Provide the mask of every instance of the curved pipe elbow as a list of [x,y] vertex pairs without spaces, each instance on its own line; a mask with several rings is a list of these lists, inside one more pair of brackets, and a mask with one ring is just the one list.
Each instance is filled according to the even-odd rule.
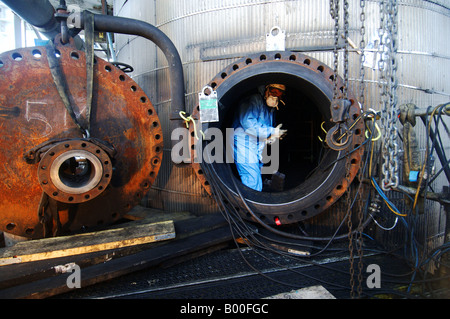
[[[94,28],[96,31],[117,33],[141,36],[155,43],[163,52],[169,64],[171,97],[171,113],[178,113],[181,111],[185,111],[185,93],[183,67],[179,53],[172,41],[160,30],[156,27],[148,23],[134,19],[112,16],[94,14]],[[83,14],[81,16],[81,26],[84,28]]]

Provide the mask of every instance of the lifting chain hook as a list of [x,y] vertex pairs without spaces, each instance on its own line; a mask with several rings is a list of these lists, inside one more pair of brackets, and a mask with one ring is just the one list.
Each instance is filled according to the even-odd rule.
[[346,123],[338,123],[328,131],[326,137],[327,145],[332,149],[337,151],[341,151],[347,149],[352,142],[352,132],[348,130]]

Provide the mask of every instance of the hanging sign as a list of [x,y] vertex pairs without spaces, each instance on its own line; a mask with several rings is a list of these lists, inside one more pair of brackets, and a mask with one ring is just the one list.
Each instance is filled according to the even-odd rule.
[[218,122],[219,120],[218,101],[217,96],[217,92],[213,90],[210,86],[205,86],[199,94],[200,121],[203,123],[210,122]]

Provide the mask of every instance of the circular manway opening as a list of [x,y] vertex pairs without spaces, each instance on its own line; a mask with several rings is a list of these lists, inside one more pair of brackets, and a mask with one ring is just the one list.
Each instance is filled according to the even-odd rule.
[[93,190],[99,182],[101,180],[103,171],[101,163],[95,155],[85,151],[69,151],[59,156],[53,163],[50,170],[50,173],[53,184],[61,191],[71,194],[80,194]]
[[[319,77],[312,71],[307,70],[300,75],[288,72],[275,72],[261,73],[250,76],[228,86],[223,83],[221,88],[223,94],[219,96],[220,116],[221,120],[217,123],[209,123],[208,127],[219,127],[224,133],[227,128],[231,128],[233,119],[237,112],[239,101],[248,95],[260,92],[260,87],[272,83],[285,84],[286,92],[283,98],[285,105],[280,103],[275,116],[275,125],[283,124],[282,128],[287,129],[288,133],[279,144],[279,154],[274,154],[272,146],[268,145],[263,153],[267,156],[266,160],[279,158],[279,163],[273,166],[272,161],[266,163],[264,167],[278,168],[276,176],[269,174],[262,175],[264,185],[262,193],[253,190],[245,186],[241,182],[234,163],[214,163],[213,167],[217,175],[229,189],[233,189],[234,182],[229,178],[234,178],[240,188],[244,193],[245,198],[259,202],[273,203],[294,201],[315,191],[328,181],[331,173],[334,169],[333,163],[337,158],[339,153],[324,146],[319,137],[323,140],[325,136],[323,129],[327,130],[331,126],[330,120],[330,98],[333,90],[330,84],[325,82],[323,77]],[[227,164],[233,173],[230,177],[229,170],[226,166]],[[276,192],[277,196],[270,196]]]
[[[274,126],[282,123],[282,128],[287,130],[287,135],[276,145],[266,145],[263,152],[264,172],[275,171],[281,174],[262,174],[263,186],[263,192],[278,192],[296,188],[305,182],[313,173],[323,157],[325,149],[319,138],[324,136],[321,126],[325,119],[325,115],[321,112],[327,112],[327,108],[316,104],[322,102],[310,96],[307,91],[299,90],[305,86],[291,81],[284,81],[280,79],[273,79],[274,83],[286,84],[286,93],[282,99],[285,104],[279,103],[278,110],[274,111]],[[264,84],[255,86],[248,84],[260,82],[252,79],[247,83],[242,83],[237,87],[238,92],[230,92],[221,99],[222,105],[229,105],[227,115],[221,129],[232,127],[232,120],[237,111],[237,106],[240,100],[251,94],[259,94]],[[234,164],[230,164],[234,175],[240,179]],[[243,93],[236,94],[241,90]]]
[[87,158],[78,156],[74,156],[64,161],[60,167],[59,166],[58,174],[60,181],[68,187],[73,188],[81,188],[86,186],[91,181],[95,174],[93,166]]

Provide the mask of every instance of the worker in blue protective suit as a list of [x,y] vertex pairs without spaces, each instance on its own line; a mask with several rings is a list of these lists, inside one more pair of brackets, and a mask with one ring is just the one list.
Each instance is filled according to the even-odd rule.
[[281,99],[285,91],[285,86],[280,84],[271,84],[259,88],[259,93],[253,94],[244,98],[239,104],[233,121],[234,135],[234,160],[242,182],[245,186],[261,192],[263,185],[261,171],[263,165],[262,160],[262,154],[265,146],[284,136],[288,131],[281,129],[282,123],[274,128],[274,113],[278,108],[279,103],[285,104]]

